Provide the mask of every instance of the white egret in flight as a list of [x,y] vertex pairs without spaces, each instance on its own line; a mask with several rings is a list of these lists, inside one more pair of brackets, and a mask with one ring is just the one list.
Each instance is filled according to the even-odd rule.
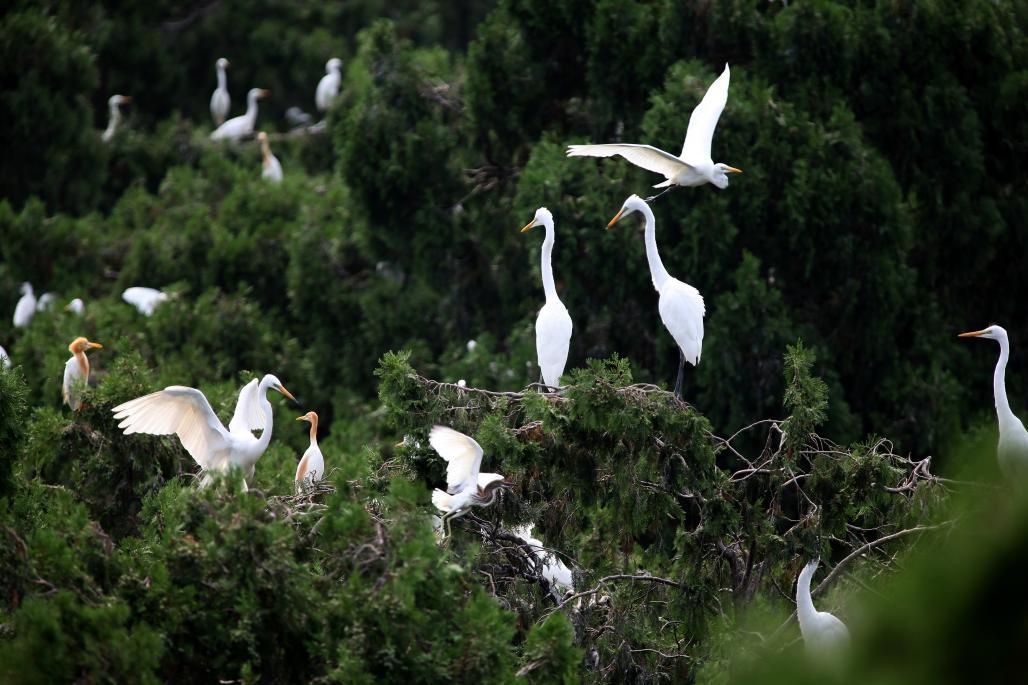
[[220,126],[225,121],[230,110],[231,99],[227,86],[227,81],[226,68],[230,66],[230,62],[225,58],[219,58],[216,63],[217,86],[212,95],[210,101],[210,112],[216,126]]
[[982,330],[959,334],[959,337],[978,337],[996,340],[1000,348],[1000,355],[994,371],[993,383],[995,404],[998,420],[999,436],[997,454],[1000,470],[1009,478],[1024,479],[1028,474],[1028,434],[1021,420],[1012,412],[1007,396],[1005,384],[1005,372],[1009,357],[1009,342],[1006,330],[997,324]]
[[450,534],[450,521],[464,515],[474,506],[484,507],[492,504],[499,488],[504,486],[503,475],[480,472],[483,450],[473,438],[445,426],[437,425],[430,432],[429,443],[447,463],[447,490],[434,489],[431,501],[441,513],[448,538]]
[[555,599],[559,601],[562,594],[573,590],[573,576],[572,572],[557,555],[547,550],[539,539],[532,537],[534,524],[528,523],[513,529],[512,533],[532,547],[532,552],[540,567],[540,575],[546,580]]
[[326,75],[321,78],[317,86],[315,96],[315,101],[317,109],[321,112],[325,112],[330,108],[333,101],[338,95],[341,83],[341,71],[342,61],[337,58],[330,58],[326,64]]
[[810,586],[811,579],[819,564],[819,560],[813,560],[806,565],[798,577],[796,594],[797,614],[801,633],[809,654],[815,658],[832,657],[838,655],[839,650],[847,646],[850,638],[848,629],[843,622],[831,613],[818,611],[814,607],[811,595]]
[[262,153],[262,178],[266,179],[272,182],[279,183],[282,181],[283,175],[282,169],[278,159],[271,153],[267,135],[263,130],[258,135]]
[[681,154],[677,156],[653,146],[638,144],[603,144],[569,145],[567,156],[607,157],[620,155],[631,163],[652,172],[661,174],[667,179],[653,187],[657,188],[671,188],[675,186],[699,186],[710,182],[722,190],[729,185],[728,173],[741,173],[741,170],[722,163],[713,163],[711,156],[711,144],[715,128],[727,101],[730,74],[727,63],[723,72],[713,83],[698,106],[692,112]]
[[258,111],[257,100],[270,96],[270,91],[253,87],[247,94],[247,108],[245,114],[227,120],[211,133],[211,140],[228,140],[237,141],[254,133]]
[[680,350],[680,361],[674,393],[680,398],[685,361],[697,366],[700,359],[704,329],[703,320],[705,309],[703,298],[696,288],[670,276],[663,264],[659,255],[655,238],[655,218],[649,205],[637,195],[632,195],[626,200],[621,209],[608,224],[608,230],[622,218],[638,210],[644,215],[646,253],[653,285],[659,294],[659,313],[664,324],[672,335]]
[[318,413],[311,411],[306,414],[297,418],[296,421],[306,421],[310,423],[310,444],[299,462],[295,477],[295,483],[297,491],[301,490],[305,485],[320,481],[324,474],[325,469],[324,458],[317,441],[318,420]]
[[169,298],[169,294],[153,288],[134,286],[126,289],[122,295],[122,299],[127,303],[131,304],[141,313],[145,316],[151,316],[155,308],[161,303],[165,301]]
[[16,304],[15,311],[13,317],[13,326],[21,328],[28,326],[36,310],[37,303],[32,286],[29,282],[24,282],[21,286],[21,291],[22,295]]
[[536,322],[536,342],[538,362],[541,369],[543,381],[546,385],[555,388],[559,387],[560,379],[566,364],[572,332],[572,321],[565,306],[558,297],[553,276],[551,260],[554,241],[554,224],[551,212],[543,206],[537,210],[533,219],[520,232],[526,232],[540,224],[545,227],[546,234],[541,250],[541,270],[546,302],[539,312]]
[[79,298],[75,298],[70,301],[68,305],[66,305],[65,310],[80,316],[84,314],[84,310],[85,308],[83,300]]
[[35,309],[36,313],[45,311],[49,309],[56,298],[55,294],[51,292],[46,292],[38,298]]
[[[204,394],[195,388],[180,386],[170,386],[160,391],[123,403],[111,410],[125,434],[177,435],[185,449],[206,474],[203,485],[210,484],[210,472],[226,473],[235,466],[244,472],[244,491],[253,477],[256,463],[270,444],[273,425],[272,405],[267,398],[267,391],[275,390],[295,402],[294,398],[274,375],[268,374],[259,381],[255,378],[241,389],[234,414],[227,429],[218,418]],[[258,439],[252,433],[256,430],[263,431]]]
[[101,344],[89,341],[86,337],[77,337],[68,347],[73,356],[66,362],[63,381],[63,400],[73,411],[77,411],[81,405],[80,400],[82,389],[87,386],[90,372],[90,364],[85,352],[92,348],[102,348]]
[[109,110],[109,122],[101,137],[104,142],[108,142],[112,139],[116,132],[121,119],[120,106],[128,104],[132,102],[132,97],[116,94],[109,98],[108,102]]

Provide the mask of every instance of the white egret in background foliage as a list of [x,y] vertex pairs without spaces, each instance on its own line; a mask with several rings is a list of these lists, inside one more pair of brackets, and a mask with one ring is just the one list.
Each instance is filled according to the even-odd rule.
[[711,156],[711,147],[714,130],[727,101],[730,77],[730,67],[726,64],[723,72],[711,85],[701,102],[692,112],[681,154],[677,156],[650,145],[617,143],[603,144],[569,145],[567,156],[607,157],[620,155],[634,165],[664,176],[666,180],[653,186],[659,188],[681,186],[698,186],[710,183],[721,189],[729,185],[728,173],[741,173],[741,170],[723,163],[713,163]]
[[258,135],[262,153],[262,178],[266,179],[272,182],[278,183],[282,181],[283,175],[282,169],[278,160],[271,152],[267,134],[262,130]]
[[211,140],[231,140],[236,141],[254,134],[258,111],[257,100],[270,96],[270,91],[253,87],[247,94],[247,108],[245,114],[227,120],[211,133]]
[[315,99],[316,106],[319,111],[324,113],[331,107],[332,103],[339,93],[342,78],[341,73],[342,60],[336,58],[330,58],[325,66],[326,74],[320,80],[316,88]]
[[22,294],[16,305],[13,317],[13,325],[20,328],[27,327],[36,311],[36,300],[33,289],[30,283],[24,282],[21,286],[20,290]]
[[82,391],[88,384],[90,369],[89,359],[86,355],[86,351],[93,348],[103,348],[100,343],[92,342],[84,337],[77,337],[68,347],[73,356],[66,362],[63,380],[63,400],[73,411],[77,411],[81,405],[80,399]]
[[811,579],[819,564],[819,560],[813,560],[806,565],[798,577],[796,593],[797,615],[802,636],[809,654],[817,659],[837,657],[840,651],[848,645],[850,638],[848,629],[842,621],[830,613],[816,610],[812,600],[810,588]]
[[298,491],[306,484],[312,484],[322,479],[325,471],[324,458],[319,446],[317,438],[318,424],[318,413],[311,411],[304,415],[297,417],[296,421],[305,421],[310,423],[310,445],[304,453],[298,465],[295,477],[295,484]]
[[83,300],[80,298],[75,298],[66,305],[65,310],[80,316],[84,314],[85,306]]
[[543,382],[548,386],[555,388],[560,386],[560,379],[567,361],[573,325],[571,318],[565,306],[559,298],[556,290],[551,261],[554,241],[554,224],[551,212],[546,207],[538,208],[533,219],[521,231],[526,232],[535,226],[541,225],[545,227],[546,234],[541,249],[541,270],[546,302],[539,312],[536,322],[536,342],[538,362],[541,369]]
[[959,337],[978,337],[996,340],[1000,348],[1000,354],[995,368],[993,381],[995,406],[998,420],[999,436],[997,454],[1000,469],[1006,477],[1022,479],[1028,476],[1028,434],[1022,422],[1011,410],[1005,386],[1005,372],[1009,357],[1010,348],[1007,332],[1002,326],[993,325],[983,330],[959,334]]
[[[160,391],[123,403],[111,410],[125,434],[142,433],[154,435],[176,434],[187,451],[206,474],[202,485],[207,485],[211,480],[209,472],[227,473],[233,466],[242,469],[244,476],[243,490],[253,478],[256,463],[266,450],[272,437],[273,419],[272,406],[266,395],[268,391],[275,390],[295,402],[294,398],[274,375],[268,374],[259,381],[255,378],[240,391],[235,411],[227,430],[218,418],[204,394],[195,388],[180,386],[170,386]],[[263,431],[258,439],[253,435],[255,429]]]
[[132,102],[132,97],[116,94],[109,98],[108,102],[109,110],[109,122],[101,137],[104,142],[108,142],[113,138],[117,131],[118,126],[121,120],[121,116],[120,106],[128,104]]
[[659,295],[659,313],[664,324],[678,345],[680,352],[680,361],[674,393],[680,398],[685,361],[697,366],[700,359],[704,331],[703,324],[705,309],[703,298],[696,288],[670,276],[663,264],[658,252],[655,236],[655,220],[651,209],[647,203],[637,195],[632,195],[626,200],[621,209],[608,224],[608,230],[625,216],[637,211],[643,214],[645,221],[645,242],[647,259],[653,284]]
[[131,304],[141,313],[145,316],[151,316],[155,308],[161,303],[169,299],[169,294],[153,288],[135,286],[127,288],[123,293],[121,298],[127,303]]
[[49,310],[56,298],[55,294],[51,292],[46,292],[38,298],[35,309],[36,313]]
[[464,515],[474,506],[485,507],[493,503],[499,488],[504,486],[503,475],[480,472],[483,453],[481,446],[471,437],[445,426],[437,425],[430,431],[429,443],[447,463],[447,490],[434,489],[431,501],[441,513],[447,537],[450,533],[450,521]]
[[549,584],[550,590],[555,600],[560,601],[561,596],[568,591],[573,591],[573,573],[556,554],[547,550],[539,539],[532,536],[534,524],[529,523],[514,528],[511,532],[532,547],[532,552],[539,566],[540,574]]
[[12,363],[6,350],[0,345],[0,366],[6,369],[10,369],[12,367]]
[[216,126],[223,124],[227,117],[230,110],[231,100],[230,94],[227,87],[227,79],[226,68],[230,66],[230,62],[225,58],[219,58],[216,63],[217,86],[212,95],[210,101],[210,110],[212,118]]

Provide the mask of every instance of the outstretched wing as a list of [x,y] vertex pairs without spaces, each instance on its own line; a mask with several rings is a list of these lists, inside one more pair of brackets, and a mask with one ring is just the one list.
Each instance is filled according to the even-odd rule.
[[112,410],[115,418],[121,420],[119,427],[123,429],[125,434],[142,433],[156,435],[176,434],[186,450],[202,468],[208,468],[214,455],[228,447],[230,443],[229,435],[217,417],[206,397],[197,389],[181,386],[170,386],[165,389],[121,404]]
[[241,389],[233,416],[228,427],[230,433],[237,434],[250,434],[255,430],[262,430],[266,428],[264,415],[260,408],[259,397],[259,380],[255,378]]
[[441,457],[448,462],[447,473],[447,493],[456,494],[469,487],[477,487],[479,472],[483,455],[482,447],[469,436],[444,426],[435,425],[430,433],[429,442]]
[[711,143],[716,126],[727,101],[730,77],[730,67],[726,64],[723,72],[708,89],[704,97],[691,114],[688,128],[682,151],[681,158],[692,164],[702,164],[711,159]]
[[606,157],[620,155],[633,164],[652,172],[661,174],[670,179],[674,177],[684,169],[690,167],[684,161],[667,152],[652,146],[637,144],[619,144],[569,145],[566,156]]

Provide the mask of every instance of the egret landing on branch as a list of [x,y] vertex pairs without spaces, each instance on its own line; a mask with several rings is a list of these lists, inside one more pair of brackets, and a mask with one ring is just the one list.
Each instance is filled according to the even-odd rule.
[[429,443],[447,463],[447,490],[434,489],[431,501],[441,513],[447,537],[451,534],[450,521],[464,515],[474,506],[485,507],[492,504],[500,488],[506,485],[501,474],[479,472],[484,451],[473,438],[445,426],[435,425],[430,433]]
[[230,62],[224,58],[219,58],[216,62],[217,86],[212,95],[210,101],[210,112],[216,126],[219,126],[224,123],[230,110],[231,99],[227,86],[227,81],[226,68],[230,66]]
[[637,195],[632,195],[626,200],[621,209],[608,224],[608,230],[625,216],[637,211],[643,214],[645,221],[645,235],[646,253],[653,284],[659,295],[659,311],[662,321],[675,340],[680,350],[680,360],[674,394],[680,399],[684,372],[684,363],[688,361],[695,366],[700,360],[704,330],[703,323],[705,308],[703,299],[696,288],[670,276],[664,267],[658,252],[655,237],[655,221],[651,207]]
[[73,411],[77,411],[81,405],[80,398],[82,389],[87,385],[90,371],[90,366],[86,351],[92,348],[102,348],[101,344],[89,341],[84,337],[78,337],[68,346],[72,356],[66,363],[63,381],[63,400]]
[[266,89],[252,88],[247,94],[247,108],[244,114],[227,120],[211,133],[211,140],[230,140],[237,141],[253,134],[255,127],[258,111],[257,99],[268,97],[271,93]]
[[666,180],[653,187],[668,189],[648,199],[654,199],[676,186],[698,186],[710,183],[723,190],[729,185],[728,173],[741,173],[741,170],[722,163],[713,163],[711,156],[711,144],[715,128],[727,101],[730,75],[727,63],[723,72],[713,83],[698,106],[692,112],[681,154],[677,156],[653,146],[637,144],[603,144],[569,145],[567,156],[607,157],[619,155],[635,165],[664,176]]
[[838,658],[840,651],[846,648],[850,639],[848,629],[842,621],[830,613],[817,611],[813,604],[810,589],[811,579],[819,564],[819,560],[813,560],[806,565],[799,575],[796,593],[797,615],[801,632],[808,652],[812,657],[819,660]]
[[540,224],[545,227],[546,234],[541,250],[541,270],[546,302],[539,312],[536,322],[536,342],[538,362],[541,370],[543,383],[553,388],[558,388],[567,360],[573,324],[566,307],[558,297],[553,276],[551,260],[554,241],[554,224],[551,212],[545,208],[538,208],[532,221],[522,228],[520,232],[526,232]]
[[311,411],[304,415],[297,417],[296,421],[306,421],[310,423],[310,444],[299,462],[295,477],[295,486],[298,493],[304,486],[321,480],[325,472],[324,458],[317,441],[318,420],[318,413]]
[[1011,410],[1007,396],[1005,385],[1005,372],[1009,357],[1009,342],[1006,330],[997,324],[982,330],[959,334],[959,337],[978,337],[996,340],[1000,347],[1000,355],[994,371],[993,383],[995,404],[998,421],[999,436],[997,454],[1000,469],[1007,478],[1020,480],[1028,476],[1028,432],[1021,421]]

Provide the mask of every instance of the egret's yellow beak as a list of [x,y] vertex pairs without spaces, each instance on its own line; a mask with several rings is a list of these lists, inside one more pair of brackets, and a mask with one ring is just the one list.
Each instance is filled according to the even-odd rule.
[[537,219],[533,218],[533,220],[523,227],[520,232],[528,232],[532,228],[538,225]]
[[303,415],[298,417],[294,420],[299,421],[307,421],[308,419],[308,415]]
[[983,335],[987,330],[978,330],[980,331],[975,331],[958,334],[958,337],[966,338],[967,337],[977,337]]
[[260,97],[267,97],[271,95],[271,91],[266,89],[262,89],[260,92]]
[[102,344],[94,342],[89,342],[87,343],[90,348],[102,348],[103,346]]
[[607,225],[608,230],[614,226],[620,219],[624,211],[623,207],[610,221]]
[[737,168],[728,166],[726,164],[725,170],[726,172],[731,173],[742,173],[742,170]]
[[275,389],[285,396],[296,403],[297,401],[294,396],[283,386],[280,385]]

